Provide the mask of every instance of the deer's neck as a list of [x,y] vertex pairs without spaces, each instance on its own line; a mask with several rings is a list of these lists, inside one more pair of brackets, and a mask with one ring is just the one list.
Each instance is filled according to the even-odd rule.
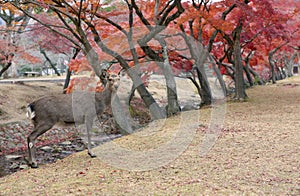
[[107,106],[105,107],[110,106],[111,102],[112,95],[115,93],[113,89],[112,91],[112,88],[108,87],[109,88],[105,88],[104,91],[97,93],[96,94],[96,98],[98,102],[101,102],[105,104],[103,105]]

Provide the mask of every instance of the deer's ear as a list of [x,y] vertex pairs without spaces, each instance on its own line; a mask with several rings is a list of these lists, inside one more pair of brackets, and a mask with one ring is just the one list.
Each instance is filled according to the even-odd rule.
[[123,67],[118,73],[119,76],[123,76],[125,73],[126,71]]
[[107,70],[103,69],[101,73],[100,78],[102,80],[106,79],[108,76]]

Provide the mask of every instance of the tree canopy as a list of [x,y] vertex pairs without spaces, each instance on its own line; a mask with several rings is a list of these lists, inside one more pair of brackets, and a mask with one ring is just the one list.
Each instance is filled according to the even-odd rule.
[[[223,0],[219,1],[201,0],[182,1],[178,0],[152,0],[148,1],[138,0],[121,0],[117,1],[83,0],[77,1],[65,0],[57,1],[53,0],[41,1],[37,0],[7,1],[2,0],[0,5],[2,18],[7,26],[2,29],[20,33],[26,30],[31,30],[37,43],[44,49],[60,52],[70,51],[73,47],[81,50],[80,54],[70,62],[69,66],[72,71],[92,70],[97,76],[101,75],[102,70],[108,68],[117,70],[125,69],[136,85],[133,90],[137,89],[148,107],[155,102],[144,85],[146,77],[141,77],[143,73],[147,77],[152,72],[164,74],[168,88],[168,96],[173,98],[176,93],[173,76],[183,76],[191,79],[198,89],[203,105],[210,104],[214,98],[211,91],[206,70],[208,65],[219,79],[221,86],[225,87],[221,74],[230,76],[235,82],[235,98],[241,100],[246,99],[245,87],[254,85],[255,83],[262,84],[271,80],[273,82],[285,76],[292,76],[293,64],[299,60],[299,44],[300,24],[298,19],[300,14],[299,1],[291,0],[287,2],[266,0]],[[1,53],[1,62],[11,61],[9,56],[11,49],[3,47]],[[171,105],[170,114],[178,112],[174,108],[178,106],[176,97],[168,100]],[[2,43],[14,42],[3,39]],[[35,21],[28,25],[29,18]]]

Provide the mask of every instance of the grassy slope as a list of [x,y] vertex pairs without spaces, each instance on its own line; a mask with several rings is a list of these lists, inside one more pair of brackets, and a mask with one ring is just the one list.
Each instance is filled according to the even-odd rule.
[[27,104],[38,98],[48,94],[54,94],[61,93],[63,88],[61,83],[37,82],[32,83],[20,84],[0,84],[0,124],[4,124],[10,122],[26,120],[26,116],[25,116]]
[[[228,103],[226,117],[224,126],[226,131],[220,137],[210,152],[204,156],[199,156],[199,147],[205,135],[202,128],[198,128],[194,137],[187,149],[179,156],[168,164],[146,171],[130,171],[111,166],[102,159],[90,159],[85,151],[73,155],[54,164],[42,166],[38,169],[28,169],[0,179],[0,195],[82,195],[86,194],[125,195],[172,195],[176,194],[189,195],[199,193],[212,195],[219,194],[227,194],[239,195],[243,193],[282,195],[299,195],[300,191],[299,170],[299,143],[300,139],[299,134],[300,120],[299,116],[300,106],[300,86],[286,84],[300,84],[300,78],[296,77],[278,83],[278,84],[252,88],[247,92],[250,98],[249,102],[241,103]],[[171,139],[178,130],[178,125],[185,125],[187,133],[193,132],[195,126],[199,125],[198,120],[194,120],[199,111],[192,111],[168,120],[155,128],[151,127],[145,129],[140,132],[115,140],[115,144],[137,151],[142,151],[146,152],[150,149],[154,150]],[[200,122],[207,126],[210,121],[211,109],[208,108],[200,111]],[[110,148],[108,143],[97,148],[97,152],[102,152]],[[119,162],[119,156],[114,161]],[[141,164],[148,163],[141,160]],[[110,149],[113,154],[114,149]]]

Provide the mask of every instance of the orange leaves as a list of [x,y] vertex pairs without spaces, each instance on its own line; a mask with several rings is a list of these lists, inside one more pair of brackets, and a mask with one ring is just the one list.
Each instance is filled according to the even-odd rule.
[[72,78],[68,87],[66,90],[67,93],[71,93],[75,91],[76,90],[84,91],[95,92],[101,92],[104,90],[104,86],[103,85],[99,80],[97,83],[94,77],[88,77],[84,76],[82,77],[78,77]]
[[[67,94],[68,93],[71,93],[75,91],[82,91],[97,92],[101,92],[103,91],[105,87],[102,82],[97,79],[96,78],[94,74],[90,75],[92,76],[76,76],[72,78],[69,85],[66,89]],[[119,70],[118,68],[114,68],[112,71],[108,70],[108,74],[118,74]]]
[[14,12],[16,10],[14,6],[13,6],[9,3],[4,3],[3,5],[2,3],[0,9],[3,10],[11,10],[9,11]]
[[[77,74],[84,74],[75,76],[72,78],[68,87],[66,90],[67,93],[71,93],[77,90],[82,91],[98,92],[102,92],[104,89],[104,85],[98,79],[98,77],[96,78],[92,68],[88,62],[85,58],[80,58],[82,59],[75,59],[71,60],[71,61],[68,66],[69,66],[70,71],[74,71]],[[108,70],[108,74],[112,74],[116,73],[116,74],[122,69],[118,66],[112,66],[110,70]],[[85,71],[89,71],[87,72],[90,73],[89,77]]]
[[73,72],[77,73],[84,71],[91,71],[93,70],[92,67],[91,67],[86,59],[72,59],[68,66],[69,66],[70,71],[75,71]]
[[[53,4],[53,1],[51,0],[38,0],[36,1],[44,4]],[[59,0],[58,2],[60,2]]]
[[194,32],[195,32],[193,36],[197,39],[197,33],[201,29],[207,33],[206,37],[210,37],[212,33],[213,33],[215,29],[218,29],[224,32],[229,32],[233,30],[234,29],[234,25],[235,24],[230,21],[225,21],[221,19],[222,13],[227,8],[217,3],[212,4],[209,8],[209,11],[206,10],[202,8],[203,9],[197,9],[192,6],[192,4],[188,4],[187,1],[184,6],[185,7],[185,11],[177,21],[177,26],[183,25],[186,31],[186,32],[190,33],[190,30],[188,26],[187,26],[190,21],[193,21],[193,25],[192,27]]
[[[71,93],[76,90],[84,90],[93,92],[98,91],[96,92],[101,92],[103,89],[102,85],[100,82],[96,82],[95,76],[93,72],[92,73],[90,77],[86,76],[79,76],[72,78],[68,87],[66,90],[67,93]],[[75,71],[73,72],[78,73],[86,71],[91,71],[93,70],[91,66],[89,65],[88,61],[84,58],[80,59],[72,59],[68,66],[70,71]]]
[[11,3],[7,2],[8,3],[1,3],[0,11],[1,10],[7,10],[5,11],[9,10],[11,15],[12,13],[13,15],[18,14],[18,15],[23,13],[22,12],[15,8]]
[[134,62],[135,61],[131,61],[128,63],[129,67],[133,67],[135,65]]
[[220,30],[224,32],[229,32],[233,31],[233,30],[235,26],[235,24],[228,21],[224,21],[217,19],[210,19],[209,21],[211,25],[215,28]]

